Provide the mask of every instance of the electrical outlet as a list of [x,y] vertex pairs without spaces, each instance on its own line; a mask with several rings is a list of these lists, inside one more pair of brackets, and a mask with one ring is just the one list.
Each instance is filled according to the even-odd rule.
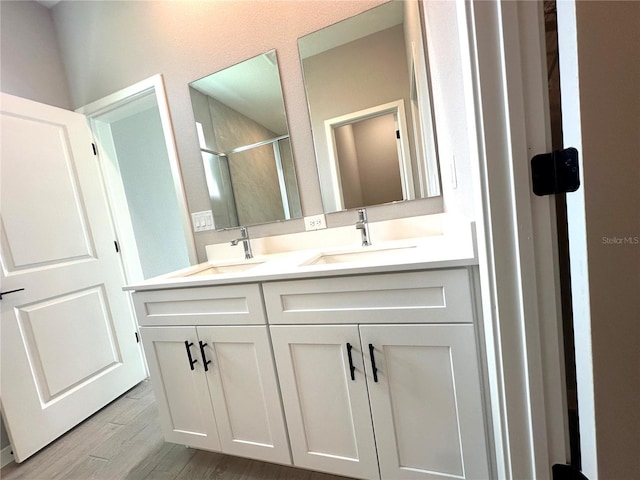
[[324,214],[319,214],[319,215],[304,217],[305,226],[305,230],[308,231],[314,230],[323,229],[327,228]]
[[194,231],[197,232],[215,229],[212,210],[196,212],[192,212],[192,220]]

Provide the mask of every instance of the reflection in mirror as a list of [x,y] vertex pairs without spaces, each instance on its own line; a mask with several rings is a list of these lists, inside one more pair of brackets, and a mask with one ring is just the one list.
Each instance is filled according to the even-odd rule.
[[360,207],[440,195],[440,180],[427,65],[418,2],[413,0],[390,2],[301,38],[298,42],[311,121],[324,209],[326,213]]
[[189,84],[196,126],[216,229],[220,229],[259,224],[301,217],[302,213],[294,164],[288,130],[276,54],[273,50],[193,82]]

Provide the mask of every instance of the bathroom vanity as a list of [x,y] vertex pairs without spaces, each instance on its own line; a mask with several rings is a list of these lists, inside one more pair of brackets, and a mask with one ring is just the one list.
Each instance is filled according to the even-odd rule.
[[[363,479],[490,478],[479,337],[481,323],[476,306],[477,276],[472,224],[453,229],[436,227],[433,235],[398,239],[399,226],[371,224],[373,246],[347,248],[341,239],[336,246],[303,250],[286,249],[282,245],[301,245],[299,235],[306,235],[305,245],[326,244],[327,231],[296,234],[288,241],[281,239],[276,253],[274,239],[254,240],[255,259],[211,259],[206,263],[128,287],[132,295],[166,440],[199,448]],[[353,241],[357,234],[352,227],[341,233]],[[226,246],[212,248],[224,254]],[[334,240],[341,232],[330,232]]]

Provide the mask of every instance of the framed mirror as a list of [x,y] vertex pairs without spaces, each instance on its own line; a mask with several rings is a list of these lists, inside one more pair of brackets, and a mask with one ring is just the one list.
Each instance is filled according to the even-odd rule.
[[368,206],[440,195],[440,179],[430,86],[419,5],[415,0],[398,1],[394,0],[301,38],[298,43],[311,122],[323,203],[325,213]]
[[272,50],[190,83],[189,88],[203,163],[216,230],[279,221],[302,217],[302,212],[281,86],[276,51]]

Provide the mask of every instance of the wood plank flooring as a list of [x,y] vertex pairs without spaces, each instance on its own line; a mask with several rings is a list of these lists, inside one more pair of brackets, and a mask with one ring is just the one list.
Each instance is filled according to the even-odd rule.
[[238,480],[349,480],[346,478],[210,452],[187,448],[183,446],[164,442],[160,427],[153,394],[150,383],[146,380],[21,464],[12,463],[1,469],[0,476],[2,480]]

